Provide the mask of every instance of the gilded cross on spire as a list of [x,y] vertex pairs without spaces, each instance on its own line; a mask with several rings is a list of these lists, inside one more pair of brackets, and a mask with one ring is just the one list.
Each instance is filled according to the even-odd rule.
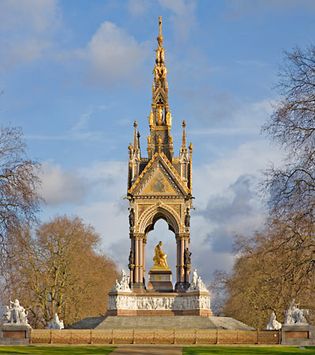
[[[159,29],[158,42],[161,47],[162,42],[163,42],[162,27],[162,16],[159,16]],[[160,43],[161,40],[161,45]],[[160,38],[160,42],[159,40]]]

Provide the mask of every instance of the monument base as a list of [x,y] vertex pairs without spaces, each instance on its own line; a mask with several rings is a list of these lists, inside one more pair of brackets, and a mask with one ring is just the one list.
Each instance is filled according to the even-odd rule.
[[172,278],[172,273],[170,270],[160,269],[151,269],[149,272],[149,280],[147,288],[151,291],[162,292],[171,292],[173,291]]
[[171,292],[162,292],[148,291],[144,293],[127,292],[119,291],[114,291],[109,293],[108,310],[106,315],[113,316],[148,316],[152,317],[157,316],[195,316],[208,317],[212,315],[210,304],[210,296],[208,291],[192,291],[183,293]]

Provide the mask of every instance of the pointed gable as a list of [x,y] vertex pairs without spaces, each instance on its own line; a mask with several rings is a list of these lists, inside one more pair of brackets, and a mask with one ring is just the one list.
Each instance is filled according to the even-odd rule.
[[145,168],[131,187],[127,192],[134,195],[147,195],[172,196],[181,196],[189,194],[190,192],[185,183],[181,179],[175,168],[172,165],[164,153],[156,153],[149,162]]

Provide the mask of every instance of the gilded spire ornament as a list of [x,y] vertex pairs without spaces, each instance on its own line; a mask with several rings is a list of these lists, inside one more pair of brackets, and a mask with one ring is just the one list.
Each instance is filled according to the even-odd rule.
[[[163,46],[162,21],[161,15],[158,20],[158,32],[157,41],[158,45],[156,49],[156,53],[154,69],[153,71],[154,77],[152,88],[152,98],[151,111],[149,117],[150,134],[151,138],[150,143],[148,143],[148,150],[149,158],[151,158],[154,153],[163,151],[171,162],[173,155],[173,144],[170,130],[172,125],[172,118],[169,106],[168,99],[167,69],[165,63],[165,50]],[[159,135],[160,139],[157,139]]]

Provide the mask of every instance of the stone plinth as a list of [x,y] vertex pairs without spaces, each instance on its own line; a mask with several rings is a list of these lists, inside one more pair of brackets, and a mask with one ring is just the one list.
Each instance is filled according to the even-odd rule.
[[31,327],[27,324],[16,324],[4,323],[0,328],[0,342],[3,344],[13,345],[16,344],[29,344],[30,338]]
[[283,325],[282,328],[282,339],[281,343],[285,345],[311,345],[313,336],[311,330],[311,326],[307,324],[294,324],[292,325]]
[[160,292],[148,291],[144,293],[129,293],[117,291],[109,293],[109,298],[107,315],[130,316],[181,316],[186,315],[207,317],[212,315],[210,304],[210,297],[209,292],[203,291],[195,291],[183,293],[171,292]]
[[151,291],[164,292],[171,292],[173,291],[172,278],[172,274],[171,270],[163,269],[151,269],[149,272],[149,280],[147,288]]

